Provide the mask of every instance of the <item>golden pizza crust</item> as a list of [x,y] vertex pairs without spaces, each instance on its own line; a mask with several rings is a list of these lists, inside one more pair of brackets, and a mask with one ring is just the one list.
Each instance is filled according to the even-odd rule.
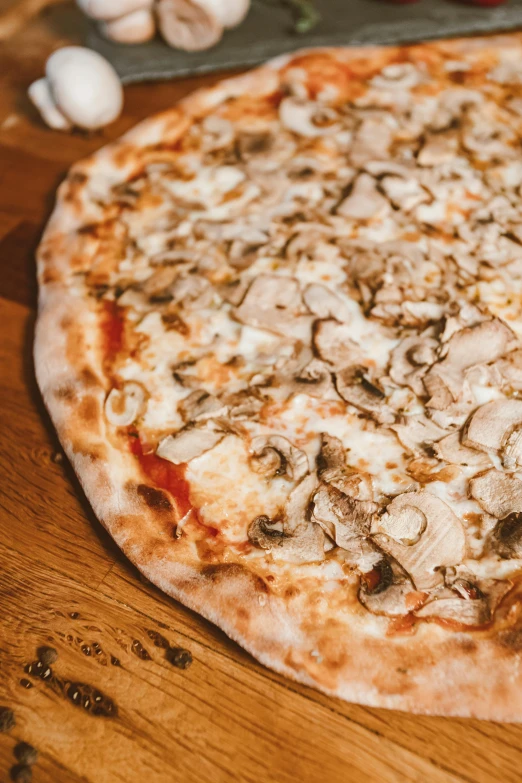
[[[184,539],[172,534],[176,516],[176,497],[160,504],[136,489],[145,482],[133,457],[109,437],[102,408],[111,383],[104,373],[95,299],[80,301],[70,293],[74,272],[88,269],[94,250],[92,237],[77,230],[96,221],[100,214],[92,199],[138,167],[150,144],[177,141],[191,121],[232,95],[270,93],[279,87],[278,73],[300,54],[280,59],[251,73],[189,96],[173,109],[143,123],[115,143],[75,166],[59,189],[57,204],[37,253],[40,296],[35,345],[37,382],[66,452],[97,515],[127,557],[159,588],[213,622],[264,664],[289,677],[345,699],[367,705],[430,714],[469,716],[502,721],[522,721],[521,626],[517,599],[510,602],[513,619],[501,616],[493,629],[477,631],[455,631],[434,623],[422,623],[413,635],[386,636],[387,620],[368,615],[347,590],[346,602],[336,618],[321,609],[321,597],[297,580],[284,594],[275,594],[253,568],[233,563],[200,563]],[[410,50],[427,58],[436,49],[462,56],[486,58],[500,45],[521,53],[522,35],[424,44]],[[362,64],[367,57],[385,64],[393,61],[398,49],[319,50],[323,60]]]

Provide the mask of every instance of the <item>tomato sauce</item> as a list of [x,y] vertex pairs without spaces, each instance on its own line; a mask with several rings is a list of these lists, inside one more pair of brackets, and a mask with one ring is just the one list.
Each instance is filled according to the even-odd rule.
[[139,437],[132,435],[129,439],[129,446],[131,451],[137,458],[144,473],[156,487],[170,492],[176,499],[180,515],[185,516],[193,507],[190,501],[190,487],[185,478],[185,471],[186,465],[174,465],[165,460],[158,457],[153,453],[145,453]]
[[122,310],[113,300],[104,300],[103,305],[102,326],[104,337],[104,353],[106,362],[111,362],[122,348],[123,344],[124,330],[124,322]]

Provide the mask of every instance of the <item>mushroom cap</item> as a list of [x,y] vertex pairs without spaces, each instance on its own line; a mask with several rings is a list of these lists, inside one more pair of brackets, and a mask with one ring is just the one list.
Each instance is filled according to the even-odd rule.
[[377,543],[382,549],[395,558],[411,577],[418,589],[434,587],[442,581],[441,567],[460,564],[466,556],[466,543],[464,531],[460,521],[448,505],[438,498],[426,491],[399,494],[388,506],[385,513],[372,524],[372,534]]
[[477,409],[470,418],[462,438],[463,444],[483,452],[503,453],[504,458],[513,464],[506,465],[506,467],[514,467],[522,464],[522,454],[519,447],[519,433],[522,426],[522,400],[512,399],[498,399],[485,404]]
[[54,101],[62,113],[75,125],[88,129],[100,128],[114,121],[120,114],[123,104],[123,89],[116,71],[108,61],[95,51],[83,47],[71,46],[57,50],[49,58],[46,65],[46,75]]
[[94,19],[106,21],[119,18],[138,10],[147,9],[151,9],[153,4],[153,0],[76,0],[77,5],[86,15]]
[[304,101],[290,96],[283,99],[279,108],[279,116],[282,126],[286,129],[300,136],[314,138],[326,135],[338,129],[338,124],[320,121],[325,118],[330,119],[331,111],[326,106],[310,101]]
[[113,388],[108,395],[105,402],[105,414],[108,421],[114,426],[127,426],[133,423],[137,418],[143,414],[146,405],[147,395],[145,389],[140,383],[133,381],[127,381],[121,389]]
[[198,4],[205,8],[216,17],[221,24],[226,28],[232,28],[240,24],[246,16],[250,7],[250,0],[197,0]]
[[139,9],[113,20],[103,21],[99,24],[100,32],[106,37],[117,42],[131,44],[139,43],[148,41],[153,38],[156,28],[154,15],[150,9]]
[[173,47],[188,51],[199,51],[207,49],[218,43],[223,33],[223,25],[212,11],[196,0],[157,0],[156,9],[159,29],[167,44]]
[[283,436],[275,434],[266,436],[262,435],[256,437],[252,440],[251,447],[252,454],[251,463],[252,467],[256,472],[265,473],[269,476],[280,475],[287,475],[291,480],[300,481],[309,471],[309,466],[307,454],[295,446]]
[[500,520],[513,513],[522,513],[522,481],[514,475],[508,474],[493,469],[472,478],[469,483],[469,493],[487,513]]
[[156,455],[176,465],[182,464],[190,461],[200,456],[207,451],[215,447],[224,437],[225,433],[221,431],[203,427],[192,427],[188,426],[174,435],[170,435],[164,438],[160,443],[156,451]]

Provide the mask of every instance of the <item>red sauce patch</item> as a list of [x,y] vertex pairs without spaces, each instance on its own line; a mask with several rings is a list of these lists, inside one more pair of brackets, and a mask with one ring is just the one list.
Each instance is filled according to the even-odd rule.
[[131,451],[138,459],[144,473],[156,487],[168,491],[176,499],[180,515],[183,516],[190,511],[193,507],[190,501],[190,487],[185,478],[185,464],[177,466],[158,457],[153,453],[144,453],[140,438],[130,436],[129,445]]
[[418,619],[411,613],[407,614],[407,615],[398,617],[390,621],[388,627],[386,634],[387,636],[406,635],[411,635],[414,631],[414,627]]
[[104,349],[106,361],[112,361],[123,346],[124,326],[123,311],[114,301],[108,300],[104,300],[103,305],[102,326],[104,337]]

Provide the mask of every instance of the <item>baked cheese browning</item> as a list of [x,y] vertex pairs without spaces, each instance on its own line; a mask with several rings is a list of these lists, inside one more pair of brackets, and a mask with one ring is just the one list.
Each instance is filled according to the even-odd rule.
[[522,69],[507,50],[485,60],[471,51],[464,62],[442,48],[424,45],[343,62],[343,54],[306,53],[289,60],[263,96],[233,95],[191,119],[179,141],[143,146],[132,171],[98,192],[99,227],[85,227],[85,241],[96,242],[90,270],[75,275],[76,291],[95,295],[105,316],[104,350],[111,384],[105,402],[106,423],[115,440],[138,442],[132,448],[150,481],[173,495],[185,497],[178,535],[197,542],[203,525],[221,540],[220,548],[206,551],[205,558],[249,563],[260,573],[310,573],[326,579],[357,575],[359,603],[372,614],[440,622],[453,627],[485,627],[522,569],[522,253],[521,193]]

